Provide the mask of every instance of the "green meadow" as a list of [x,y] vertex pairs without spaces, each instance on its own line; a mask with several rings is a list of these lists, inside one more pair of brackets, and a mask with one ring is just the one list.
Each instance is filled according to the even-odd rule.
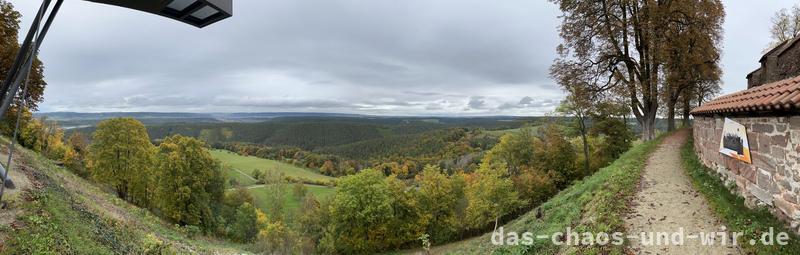
[[229,151],[221,150],[211,150],[212,156],[221,161],[223,165],[230,166],[231,169],[227,170],[228,177],[237,180],[241,185],[248,186],[255,184],[255,180],[248,177],[255,169],[263,171],[268,170],[275,170],[289,177],[314,181],[327,181],[336,179],[332,177],[323,175],[309,169],[303,168],[290,164],[274,160],[265,159],[252,156],[243,156]]
[[[255,201],[255,205],[259,208],[265,211],[268,209],[267,198],[270,194],[268,194],[269,190],[262,185],[259,185],[248,188]],[[299,210],[303,202],[303,198],[298,198],[294,196],[292,192],[293,184],[287,184],[285,190],[285,199],[284,208],[286,212],[293,212]],[[335,187],[312,185],[305,185],[307,189],[306,195],[312,194],[316,198],[319,200],[329,198],[335,195]]]

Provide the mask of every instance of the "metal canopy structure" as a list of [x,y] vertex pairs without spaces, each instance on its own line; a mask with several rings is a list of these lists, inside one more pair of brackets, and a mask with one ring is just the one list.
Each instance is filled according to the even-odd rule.
[[86,0],[93,2],[113,5],[159,15],[186,23],[201,28],[232,16],[232,10],[233,0]]
[[[18,95],[22,86],[21,101],[16,110],[22,112],[25,103],[25,99],[27,91],[27,82],[32,65],[38,54],[39,49],[64,0],[57,0],[52,9],[50,5],[53,0],[42,0],[42,3],[21,45],[18,53],[4,80],[0,86],[0,122],[4,117],[12,103]],[[92,2],[117,6],[155,14],[186,23],[199,28],[215,23],[232,16],[233,0],[85,0]],[[13,183],[8,176],[8,172],[11,168],[14,147],[18,132],[21,113],[17,115],[17,122],[9,146],[8,160],[5,166],[0,165],[0,202],[1,202],[5,187],[13,188]],[[4,207],[0,204],[0,208]]]

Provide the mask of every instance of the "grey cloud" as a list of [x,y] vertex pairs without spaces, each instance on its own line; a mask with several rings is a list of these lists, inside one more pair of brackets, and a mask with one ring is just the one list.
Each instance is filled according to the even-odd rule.
[[544,99],[535,99],[529,96],[525,96],[516,103],[506,102],[501,104],[496,108],[499,110],[520,109],[543,108],[548,108],[556,106],[559,102],[559,100],[550,98]]
[[486,102],[482,96],[472,96],[474,97],[470,97],[469,101],[468,101],[466,110],[473,109],[482,109],[486,108]]
[[499,106],[498,107],[499,110],[505,110],[510,109],[519,108],[519,105],[517,104],[508,103],[504,103]]
[[[481,114],[537,114],[557,105],[561,92],[547,76],[558,42],[558,6],[547,1],[427,0],[368,0],[275,0],[270,1],[235,1],[235,17],[203,29],[198,29],[153,15],[82,1],[73,1],[63,7],[41,50],[48,86],[41,110],[153,110],[266,111],[296,107],[300,110],[310,108],[359,113],[382,113],[391,109],[392,113],[419,114],[461,114],[466,106]],[[745,87],[745,74],[756,68],[761,49],[768,44],[770,19],[776,10],[794,5],[794,0],[775,1],[726,1],[725,41],[722,63],[725,67],[723,92],[731,92]],[[39,4],[35,1],[11,0],[23,15],[23,28],[27,28]],[[253,79],[238,79],[241,72],[262,74]],[[466,102],[469,95],[481,95],[487,98]],[[444,105],[436,100],[449,99]],[[385,102],[375,98],[392,98]],[[520,95],[531,95],[518,101]]]
[[[153,15],[81,1],[65,5],[42,48],[49,87],[45,95],[44,110],[135,110],[148,109],[178,111],[185,109],[247,111],[266,111],[289,108],[334,108],[344,112],[373,113],[377,109],[390,108],[407,114],[458,113],[464,108],[461,100],[469,95],[481,95],[507,98],[541,89],[556,90],[546,73],[557,45],[558,7],[548,2],[513,0],[507,1],[459,0],[428,1],[424,0],[393,1],[389,0],[362,1],[352,0],[313,1],[309,0],[278,0],[274,1],[235,1],[235,17],[203,29],[197,29]],[[36,8],[35,1],[14,1],[24,16],[25,28]],[[282,79],[263,77],[254,81],[238,79],[238,74],[248,72],[278,74]],[[472,106],[493,108],[486,102]],[[132,82],[118,83],[121,79],[136,79]],[[436,100],[448,99],[451,103],[441,104]],[[297,84],[283,84],[288,79]],[[375,98],[392,98],[384,101]]]
[[518,105],[527,105],[531,104],[534,100],[533,98],[529,96],[525,96],[519,101]]

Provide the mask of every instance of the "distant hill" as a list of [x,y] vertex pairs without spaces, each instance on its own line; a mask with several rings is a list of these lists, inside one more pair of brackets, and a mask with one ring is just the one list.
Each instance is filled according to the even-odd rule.
[[129,117],[137,119],[146,124],[181,123],[204,123],[227,122],[259,122],[281,117],[357,117],[361,115],[347,114],[325,113],[304,113],[282,112],[250,113],[197,113],[175,112],[109,112],[91,113],[69,112],[48,112],[44,113],[35,113],[34,117],[45,117],[51,120],[57,121],[62,127],[71,128],[90,126],[96,125],[99,121],[110,118]]
[[380,146],[382,138],[396,141],[412,135],[427,133],[431,131],[452,128],[478,128],[494,130],[519,128],[526,123],[535,122],[539,117],[508,117],[504,116],[488,117],[403,117],[316,113],[149,113],[145,112],[123,113],[82,113],[60,112],[36,114],[58,122],[70,132],[80,131],[88,134],[94,132],[94,126],[103,119],[122,117],[131,117],[142,121],[147,127],[151,139],[157,140],[175,134],[202,138],[210,142],[243,142],[281,146],[292,146],[312,151],[325,148],[335,150],[331,147],[367,141],[372,145]]

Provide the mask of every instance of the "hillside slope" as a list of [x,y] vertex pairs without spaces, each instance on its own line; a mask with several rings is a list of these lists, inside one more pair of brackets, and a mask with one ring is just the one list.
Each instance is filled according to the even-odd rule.
[[160,253],[203,254],[237,254],[248,253],[243,245],[232,244],[213,238],[201,236],[190,237],[191,231],[174,226],[158,218],[146,210],[133,206],[109,193],[92,183],[75,175],[51,161],[34,152],[21,148],[16,151],[13,173],[22,174],[16,181],[21,186],[4,199],[9,205],[4,209],[0,209],[0,216],[3,220],[0,225],[0,254],[156,254]]
[[[623,216],[627,208],[626,201],[634,192],[649,154],[661,143],[662,137],[656,140],[636,145],[610,165],[599,170],[593,175],[570,186],[537,208],[503,226],[505,234],[512,231],[519,233],[530,232],[534,235],[550,235],[556,232],[564,232],[569,227],[574,232],[610,233],[617,231],[624,232]],[[432,248],[433,254],[490,254],[494,253],[505,254],[622,254],[622,246],[561,246],[553,244],[550,239],[534,239],[532,245],[493,245],[490,232],[481,236]]]

